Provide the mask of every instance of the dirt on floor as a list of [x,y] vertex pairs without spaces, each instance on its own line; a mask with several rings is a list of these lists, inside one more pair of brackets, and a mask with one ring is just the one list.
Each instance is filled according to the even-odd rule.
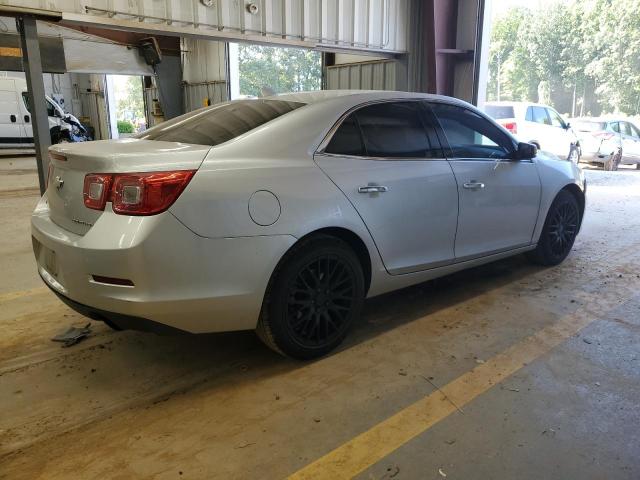
[[[620,307],[597,317],[587,332],[582,332],[478,398],[464,412],[448,418],[363,473],[361,478],[454,478],[473,478],[477,471],[490,478],[640,478],[640,438],[631,425],[640,425],[640,341],[640,229],[640,171],[627,169],[616,172],[588,171],[587,213],[572,255],[559,267],[547,269],[533,266],[519,256],[366,301],[365,314],[343,346],[331,356],[307,364],[282,358],[265,349],[251,332],[213,335],[165,337],[135,332],[114,332],[101,323],[89,321],[65,307],[39,281],[31,251],[28,217],[37,200],[33,159],[16,160],[11,166],[0,160],[0,326],[0,479],[48,479],[283,478],[399,411],[535,333],[582,309],[588,312],[599,298],[613,299]],[[91,322],[92,334],[81,343],[64,349],[50,338],[70,325],[81,326]]]

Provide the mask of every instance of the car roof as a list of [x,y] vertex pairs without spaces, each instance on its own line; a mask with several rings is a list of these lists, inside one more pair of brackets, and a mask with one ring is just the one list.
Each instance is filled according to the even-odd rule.
[[317,91],[307,91],[279,94],[261,98],[269,100],[281,100],[311,104],[317,104],[333,100],[340,99],[344,100],[349,103],[364,103],[368,101],[391,99],[423,99],[437,101],[444,101],[464,105],[469,105],[467,102],[451,97],[440,95],[400,91],[380,90],[319,90]]

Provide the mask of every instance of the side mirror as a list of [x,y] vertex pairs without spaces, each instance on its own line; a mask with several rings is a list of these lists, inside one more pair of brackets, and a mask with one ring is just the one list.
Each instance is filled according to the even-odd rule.
[[571,128],[571,124],[568,122],[566,122],[565,125],[565,129],[568,130]]
[[523,142],[519,142],[516,150],[511,157],[515,160],[526,160],[534,158],[537,154],[537,147],[532,144]]

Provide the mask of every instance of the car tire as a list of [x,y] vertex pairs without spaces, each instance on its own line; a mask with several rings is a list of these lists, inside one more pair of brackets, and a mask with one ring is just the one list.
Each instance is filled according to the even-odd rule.
[[581,221],[581,214],[578,202],[575,196],[566,190],[561,190],[554,200],[548,212],[536,249],[528,253],[529,259],[538,265],[551,266],[560,264],[568,255],[572,247],[578,232]]
[[319,235],[303,240],[289,252],[276,269],[267,290],[256,332],[261,340],[271,349],[283,355],[297,359],[306,360],[322,356],[334,349],[343,341],[355,320],[360,316],[365,297],[365,283],[362,265],[354,251],[343,241],[335,237]]
[[567,157],[567,160],[575,164],[579,164],[580,158],[580,153],[578,147],[572,145],[570,149],[570,151]]
[[621,149],[610,155],[608,159],[604,162],[603,167],[605,171],[617,171],[622,158],[622,154]]

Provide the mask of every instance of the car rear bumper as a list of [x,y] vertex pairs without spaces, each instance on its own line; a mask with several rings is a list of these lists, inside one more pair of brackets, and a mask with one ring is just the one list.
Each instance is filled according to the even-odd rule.
[[[61,228],[50,219],[45,195],[37,206],[31,220],[34,249],[39,273],[45,283],[66,301],[70,301],[73,308],[91,316],[111,319],[117,316],[116,325],[126,319],[126,327],[146,330],[146,321],[193,333],[199,333],[251,329],[256,326],[266,286],[279,259],[295,241],[294,237],[286,235],[228,238],[208,238],[197,236],[169,212],[149,217],[124,216],[105,211],[87,234],[80,236]],[[116,284],[115,279],[123,280],[122,284]]]

